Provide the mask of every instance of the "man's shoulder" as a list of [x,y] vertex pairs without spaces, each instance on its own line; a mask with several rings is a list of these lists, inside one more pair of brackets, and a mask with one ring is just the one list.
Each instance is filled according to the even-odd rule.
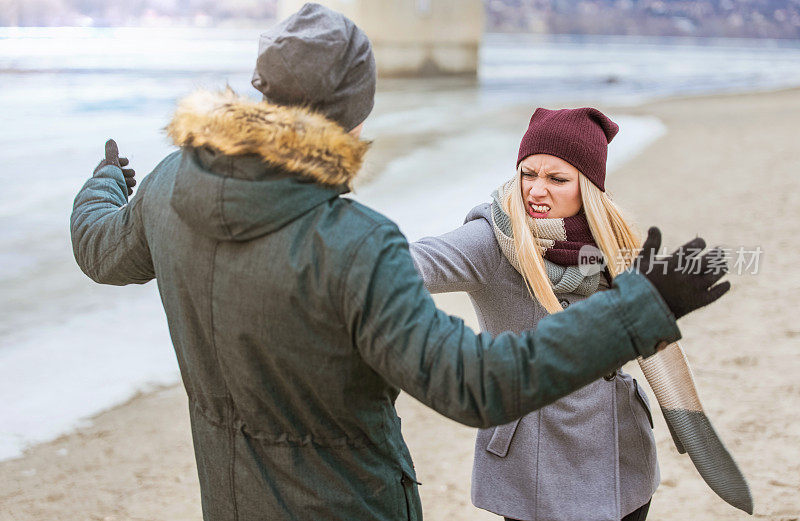
[[183,150],[179,149],[171,153],[162,159],[153,169],[149,176],[155,178],[162,177],[166,174],[176,174],[179,169],[183,159]]
[[161,185],[153,191],[162,194],[167,190],[165,185],[171,185],[182,161],[182,150],[176,150],[165,157],[147,174],[140,178],[139,186],[137,191],[142,193],[143,196],[145,192],[153,192],[150,188],[151,185]]
[[356,258],[361,262],[369,262],[368,259],[376,259],[381,255],[389,251],[408,251],[408,244],[405,237],[394,222],[386,216],[375,210],[359,202],[347,197],[338,197],[328,208],[329,215],[324,220],[324,230],[318,230],[323,232],[330,239],[334,239],[328,243],[333,245],[333,249],[341,254],[341,259],[346,259],[346,263],[350,265]]
[[373,233],[378,230],[385,231],[391,233],[400,233],[396,223],[381,213],[357,201],[347,197],[340,197],[337,201],[337,209],[343,224],[347,226],[351,232],[351,237],[355,239],[357,237],[361,238],[365,234]]

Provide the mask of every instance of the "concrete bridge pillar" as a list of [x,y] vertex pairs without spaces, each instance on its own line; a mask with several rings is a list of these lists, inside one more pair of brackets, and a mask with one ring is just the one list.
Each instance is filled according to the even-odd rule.
[[[484,29],[484,9],[482,0],[320,0],[319,3],[341,12],[350,18],[365,31],[373,43],[379,74],[384,77],[395,76],[477,75],[478,55]],[[305,0],[280,0],[278,14],[281,19],[296,11],[304,4]]]

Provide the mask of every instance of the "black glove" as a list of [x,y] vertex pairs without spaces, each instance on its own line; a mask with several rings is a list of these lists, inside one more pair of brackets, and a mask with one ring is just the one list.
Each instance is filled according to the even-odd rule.
[[715,248],[700,256],[701,251],[706,247],[705,241],[699,237],[685,244],[668,257],[655,258],[661,243],[661,231],[656,227],[651,227],[641,252],[632,265],[653,284],[677,319],[718,299],[730,289],[730,282],[727,281],[714,286],[728,271],[724,258],[724,253],[720,248]]
[[128,168],[122,168],[129,164],[129,160],[126,157],[120,158],[118,148],[116,143],[112,138],[105,143],[105,157],[94,170],[93,175],[95,175],[104,167],[109,165],[118,167],[122,170],[128,190],[128,196],[133,193],[132,187],[136,185],[135,174],[135,170]]

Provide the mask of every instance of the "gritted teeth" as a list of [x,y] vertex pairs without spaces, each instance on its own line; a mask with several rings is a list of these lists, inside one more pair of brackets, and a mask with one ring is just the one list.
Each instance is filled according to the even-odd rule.
[[528,203],[531,208],[531,209],[538,213],[545,213],[549,212],[551,208],[549,206],[545,205],[537,205],[532,203]]

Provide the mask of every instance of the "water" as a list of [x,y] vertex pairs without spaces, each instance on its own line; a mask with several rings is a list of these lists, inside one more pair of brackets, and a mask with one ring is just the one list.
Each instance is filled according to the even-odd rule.
[[720,39],[653,38],[602,36],[586,37],[564,36],[549,37],[490,35],[482,53],[481,80],[484,90],[513,92],[518,95],[536,93],[554,101],[563,100],[565,95],[619,105],[640,103],[654,98],[679,95],[776,89],[800,84],[800,41]]
[[[127,399],[136,391],[178,381],[178,371],[154,283],[122,288],[95,285],[80,273],[72,258],[67,226],[72,200],[102,154],[105,139],[115,137],[141,177],[172,149],[160,130],[167,122],[176,99],[198,87],[232,86],[235,90],[258,97],[249,84],[258,34],[253,30],[55,29],[0,29],[0,290],[0,459],[17,456],[26,445],[50,439],[80,424],[80,420]],[[519,138],[534,107],[568,103],[626,105],[661,96],[737,90],[759,90],[800,84],[800,45],[794,42],[717,41],[701,45],[679,40],[633,40],[622,38],[538,38],[489,35],[482,51],[479,80],[382,81],[373,116],[367,121],[366,136],[375,140],[375,152],[365,170],[374,177],[354,196],[394,218],[411,240],[458,226],[468,210],[511,174]],[[658,120],[611,115],[623,129],[610,148],[609,165],[612,170],[666,131]]]

